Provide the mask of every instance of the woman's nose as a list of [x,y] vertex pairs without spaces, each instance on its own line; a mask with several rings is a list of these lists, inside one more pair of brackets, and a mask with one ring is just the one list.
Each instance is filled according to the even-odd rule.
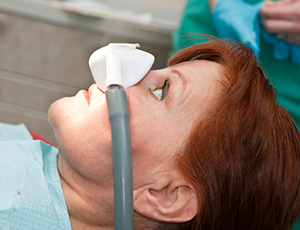
[[147,80],[149,76],[152,71],[149,71],[139,82],[132,86],[125,89],[124,89],[126,93],[131,93],[129,94],[136,92],[140,90],[146,89],[147,87]]
[[140,87],[139,83],[138,83],[134,85],[125,89],[124,90],[128,96],[136,95],[136,94],[138,91]]

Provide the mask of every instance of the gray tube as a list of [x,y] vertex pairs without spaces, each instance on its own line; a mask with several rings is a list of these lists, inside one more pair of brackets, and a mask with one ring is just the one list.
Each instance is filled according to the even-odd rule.
[[110,120],[112,137],[113,162],[114,184],[114,221],[116,230],[134,230],[133,217],[133,193],[132,170],[132,164],[131,149],[129,125],[129,118],[128,105],[125,91],[118,89],[112,89],[105,92],[107,102],[109,119]]

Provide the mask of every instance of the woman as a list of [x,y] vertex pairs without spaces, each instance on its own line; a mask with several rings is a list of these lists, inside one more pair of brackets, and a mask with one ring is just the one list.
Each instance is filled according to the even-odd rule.
[[[168,68],[149,72],[140,83],[126,90],[129,104],[132,149],[135,222],[135,229],[290,229],[300,213],[300,136],[291,118],[275,101],[274,89],[269,85],[250,50],[242,45],[229,45],[217,39],[207,43],[191,47],[180,52],[171,59]],[[113,182],[110,128],[107,115],[105,96],[94,84],[88,91],[81,91],[73,97],[58,100],[49,108],[49,119],[57,139],[59,151],[57,163],[63,195],[67,211],[72,229],[113,229]]]

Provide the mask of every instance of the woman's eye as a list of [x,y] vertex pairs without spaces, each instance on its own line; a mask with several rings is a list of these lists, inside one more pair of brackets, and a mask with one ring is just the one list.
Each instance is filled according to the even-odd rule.
[[164,83],[163,87],[154,89],[155,90],[151,90],[154,96],[160,101],[164,100],[168,92],[168,86],[169,88],[168,81],[167,79]]

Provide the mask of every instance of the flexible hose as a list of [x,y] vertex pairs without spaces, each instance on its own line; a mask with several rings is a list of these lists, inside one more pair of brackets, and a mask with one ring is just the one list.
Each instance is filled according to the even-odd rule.
[[114,186],[114,221],[116,230],[134,230],[133,217],[133,193],[132,170],[131,144],[130,139],[128,106],[126,94],[122,89],[114,88],[106,91],[105,93],[107,102],[109,119],[111,125],[113,160]]

